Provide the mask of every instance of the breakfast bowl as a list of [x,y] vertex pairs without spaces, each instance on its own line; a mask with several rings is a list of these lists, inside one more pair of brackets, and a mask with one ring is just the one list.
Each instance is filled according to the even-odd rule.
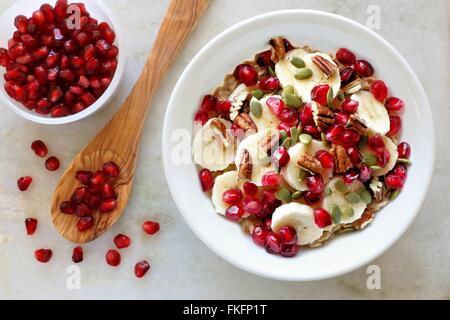
[[[426,195],[432,176],[434,161],[434,131],[430,107],[422,86],[411,68],[400,54],[386,41],[369,29],[348,19],[329,13],[307,10],[288,10],[264,14],[242,22],[228,29],[213,39],[194,57],[181,76],[172,94],[165,117],[162,142],[165,173],[172,196],[183,217],[194,232],[210,249],[227,261],[242,269],[260,276],[287,281],[310,281],[338,276],[356,269],[370,262],[384,252],[398,240],[414,219]],[[224,75],[232,73],[236,65],[252,57],[256,53],[267,49],[265,45],[273,36],[281,36],[298,44],[309,45],[327,52],[333,52],[342,47],[349,48],[361,58],[371,62],[379,79],[383,79],[389,86],[391,94],[403,99],[405,106],[402,116],[403,124],[400,140],[409,142],[413,152],[408,162],[413,162],[408,171],[408,178],[397,198],[379,211],[372,223],[363,230],[340,235],[318,248],[302,248],[295,257],[287,258],[270,254],[255,245],[250,237],[244,233],[238,225],[217,214],[209,196],[203,192],[198,175],[198,168],[192,159],[192,141],[194,133],[193,119],[204,95],[210,93],[216,88],[213,84],[222,84]]]
[[[96,95],[94,100],[94,95],[85,98],[91,101],[85,103],[83,107],[79,107],[72,112],[55,112],[55,116],[51,116],[49,111],[37,113],[34,105],[28,108],[21,102],[13,98],[7,92],[5,88],[5,77],[6,69],[0,66],[0,99],[3,105],[5,105],[20,116],[30,121],[43,124],[54,125],[74,122],[90,116],[95,113],[109,103],[116,93],[124,71],[125,57],[125,41],[119,24],[111,10],[101,0],[86,0],[82,2],[90,16],[98,21],[99,24],[105,21],[115,34],[115,41],[109,45],[118,47],[118,55],[112,58],[115,62],[115,70],[109,78],[103,88],[102,93]],[[8,39],[12,38],[14,32],[17,30],[15,24],[15,17],[22,15],[26,17],[31,17],[35,11],[39,9],[46,2],[41,0],[21,0],[13,3],[4,13],[0,20],[0,48],[8,48]],[[93,89],[88,84],[86,78],[90,77],[87,74],[85,80],[86,86],[78,91],[74,90],[78,96],[81,92],[91,92]],[[67,52],[63,52],[66,56],[71,57],[78,54],[76,50],[72,55]],[[83,46],[82,42],[77,44],[82,51]],[[45,70],[53,68],[44,66]],[[80,83],[74,82],[74,87]],[[106,57],[101,62],[107,61]],[[58,102],[62,102],[62,97]],[[96,75],[96,73],[89,75]],[[64,41],[68,40],[63,38]]]

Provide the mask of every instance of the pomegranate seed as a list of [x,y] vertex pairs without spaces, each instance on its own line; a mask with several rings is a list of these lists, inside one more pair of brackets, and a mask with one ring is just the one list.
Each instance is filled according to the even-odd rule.
[[62,89],[58,86],[52,86],[49,91],[48,98],[49,101],[53,103],[57,102],[57,101],[63,97],[63,93]]
[[56,4],[55,5],[55,13],[57,17],[61,18],[65,18],[67,13],[68,1],[66,0],[57,0]]
[[230,101],[218,101],[215,107],[218,113],[224,115],[229,113],[230,111],[231,106],[232,106]]
[[0,66],[7,67],[10,63],[10,58],[9,58],[7,50],[3,48],[0,48]]
[[381,102],[385,102],[384,101],[387,97],[388,93],[388,89],[385,83],[381,80],[377,80],[373,82],[370,88],[370,92],[372,93],[375,98]]
[[60,162],[56,157],[52,156],[53,157],[50,157],[46,160],[45,165],[46,169],[50,171],[54,171],[58,170],[60,166]]
[[215,96],[211,95],[205,95],[203,99],[200,107],[200,111],[205,112],[209,112],[214,111],[216,103],[217,103],[217,99]]
[[76,227],[79,232],[83,232],[92,228],[94,224],[94,218],[91,216],[86,216],[88,217],[83,217],[78,220]]
[[90,183],[94,185],[103,185],[106,181],[106,176],[104,172],[105,171],[97,170],[92,176],[90,180]]
[[269,233],[266,238],[265,245],[266,250],[268,253],[275,254],[281,253],[283,246],[283,242],[278,234],[273,233]]
[[399,132],[401,130],[402,124],[401,118],[398,116],[393,115],[389,117],[390,121],[390,129],[388,133],[386,134],[392,137],[396,136]]
[[26,230],[27,235],[34,235],[35,232],[37,228],[38,220],[34,218],[28,218],[24,220],[26,221],[25,222]]
[[49,52],[49,50],[48,48],[44,46],[45,47],[41,47],[33,52],[32,56],[33,60],[39,60],[44,59],[48,56]]
[[262,207],[259,213],[255,215],[259,218],[265,218],[273,213],[277,207],[279,207],[282,203],[280,200],[276,199],[276,198],[273,192],[269,191],[265,190],[267,191],[263,191]]
[[355,71],[353,68],[347,67],[340,71],[341,82],[342,86],[344,86],[354,80],[356,76]]
[[314,204],[318,202],[322,199],[322,193],[316,193],[309,191],[308,191],[304,193],[304,199],[307,204],[310,205]]
[[347,184],[352,184],[354,180],[358,178],[359,174],[359,170],[356,168],[351,168],[344,174],[343,179],[343,181]]
[[35,251],[35,258],[38,262],[45,263],[49,262],[52,257],[52,250],[48,249],[39,249]]
[[101,31],[101,35],[111,46],[114,42],[115,38],[115,34],[112,29],[108,28],[106,29]]
[[32,150],[34,151],[36,155],[40,157],[44,157],[47,155],[48,151],[48,149],[44,142],[40,140],[35,140],[37,141],[33,141],[31,145]]
[[69,201],[64,201],[66,202],[62,202],[59,207],[60,211],[65,214],[74,214],[76,209],[76,208],[73,204],[73,203]]
[[359,102],[349,99],[351,98],[346,98],[343,102],[341,106],[342,109],[346,112],[352,114],[350,113],[354,113],[357,111],[359,104]]
[[395,112],[402,110],[404,107],[404,103],[402,99],[395,97],[391,97],[387,99],[385,103],[385,106],[388,111]]
[[272,66],[273,64],[272,60],[271,59],[272,55],[272,51],[271,50],[267,50],[256,54],[255,59],[255,60],[259,66],[264,67]]
[[262,176],[262,185],[265,186],[274,187],[278,186],[281,182],[281,176],[277,173],[273,171],[270,171],[268,172]]
[[405,165],[404,164],[398,163],[394,168],[392,171],[394,173],[406,179],[407,175],[407,170]]
[[34,11],[32,15],[33,21],[37,26],[38,28],[42,28],[45,24],[46,23],[46,19],[44,14],[42,11],[38,10],[36,11]]
[[266,77],[262,77],[259,81],[259,89],[260,89],[265,92],[272,92],[278,89],[279,87],[279,81],[276,77],[272,76],[264,76]]
[[405,180],[405,178],[400,175],[391,173],[392,174],[388,174],[385,178],[385,183],[388,188],[393,189],[400,189],[403,187]]
[[118,177],[120,174],[120,170],[117,164],[111,161],[104,163],[103,166],[103,172],[107,177],[114,178]]
[[22,191],[22,192],[27,190],[32,182],[32,177],[28,176],[24,177],[22,177],[18,179],[17,184],[20,191]]
[[330,86],[327,84],[322,84],[314,87],[311,92],[311,99],[316,102],[322,105],[326,106],[327,104],[327,99],[328,91],[330,90]]
[[136,264],[134,268],[134,272],[136,277],[139,278],[143,278],[150,268],[150,266],[148,262],[144,260],[137,263]]
[[328,130],[326,134],[326,140],[332,142],[337,142],[341,139],[344,134],[346,130],[344,126],[335,124],[333,124]]
[[96,73],[100,66],[100,62],[98,59],[94,58],[90,58],[86,63],[86,70],[87,74],[92,74]]
[[279,235],[284,244],[290,245],[292,244],[296,244],[298,240],[297,233],[295,229],[289,226],[284,226],[286,227],[282,227],[278,232],[278,236]]
[[93,173],[89,171],[77,171],[75,176],[77,180],[81,182],[83,185],[87,186],[90,184],[90,180],[93,175]]
[[263,224],[266,229],[266,230],[271,231],[272,231],[271,224],[272,226],[272,219],[270,218],[265,218],[263,222]]
[[225,213],[225,217],[232,221],[237,222],[239,222],[244,214],[245,213],[243,208],[237,205],[232,205],[227,209]]
[[368,139],[368,144],[369,148],[373,151],[377,151],[376,150],[381,148],[385,148],[385,144],[382,138],[379,134],[377,134]]
[[108,250],[105,256],[105,257],[107,264],[113,267],[117,267],[120,263],[121,261],[121,257],[119,253],[115,250]]
[[285,122],[281,122],[277,127],[277,128],[280,132],[282,130],[286,132],[289,137],[290,137],[290,130],[291,126],[287,123]]
[[252,233],[252,239],[254,243],[260,246],[264,246],[266,242],[266,239],[270,232],[269,231],[266,227],[260,225],[255,227]]
[[324,150],[318,150],[315,154],[315,156],[320,162],[323,168],[329,169],[334,168],[334,160],[332,155],[328,152]]
[[411,149],[410,145],[406,142],[402,142],[397,146],[398,156],[399,158],[408,159],[410,158],[411,153]]
[[313,117],[312,109],[310,104],[306,104],[303,109],[300,115],[300,120],[303,126],[310,125],[315,125]]
[[222,197],[223,202],[230,205],[236,205],[240,203],[242,201],[243,195],[240,189],[230,189],[223,192]]
[[88,194],[87,188],[85,187],[78,187],[73,193],[71,197],[71,201],[74,203],[78,204],[82,202],[86,197]]
[[72,257],[72,261],[75,263],[79,263],[83,261],[84,255],[83,250],[81,246],[78,246],[73,249]]
[[96,100],[96,99],[92,94],[88,93],[84,93],[80,98],[84,105],[89,106],[93,104]]
[[160,230],[160,226],[159,223],[152,221],[145,221],[142,226],[143,231],[148,234],[150,235],[154,235],[155,234]]
[[347,153],[353,165],[358,166],[362,161],[362,156],[358,149],[354,147],[351,147],[347,149]]
[[243,207],[246,212],[250,214],[257,214],[261,211],[262,207],[262,204],[259,202],[251,198],[245,198],[243,202]]
[[100,40],[98,40],[95,45],[95,50],[96,48],[97,53],[103,56],[105,56],[110,48],[110,44],[104,40],[102,39]]
[[285,106],[283,101],[279,98],[275,97],[269,97],[266,102],[267,106],[271,109],[272,113],[276,115],[277,117],[280,116]]
[[112,45],[110,49],[108,50],[107,55],[108,58],[113,59],[117,57],[119,52],[119,50],[117,46],[113,45]]
[[117,208],[117,201],[113,199],[109,199],[107,200],[103,200],[101,203],[99,208],[100,212],[105,213],[112,211]]
[[294,49],[295,49],[293,45],[290,42],[290,41],[284,38],[283,39],[283,44],[286,52],[290,51]]
[[258,192],[258,187],[253,183],[246,181],[245,183],[244,181],[243,187],[244,193],[248,196],[256,196]]
[[354,53],[348,49],[346,48],[341,48],[337,51],[336,56],[337,60],[344,65],[349,66],[353,65],[356,61],[356,57]]
[[109,184],[105,183],[102,187],[102,199],[105,200],[112,199],[116,199],[117,197],[114,188]]
[[377,165],[379,165],[381,167],[385,167],[388,162],[389,161],[391,156],[389,151],[385,148],[380,148],[376,150],[377,161]]
[[17,29],[20,33],[26,33],[28,30],[28,18],[22,15],[18,15],[20,16],[15,17],[14,24]]
[[277,148],[272,156],[272,158],[274,162],[277,167],[282,167],[286,166],[289,162],[290,161],[290,157],[288,152],[287,149],[282,146],[281,146]]
[[247,86],[255,86],[258,80],[258,73],[254,67],[248,64],[239,64],[235,69],[234,74],[235,78],[241,82],[242,82]]
[[360,168],[359,176],[359,180],[364,183],[370,180],[373,174],[373,170],[368,166],[366,165],[362,165]]
[[338,111],[334,113],[335,120],[335,124],[337,125],[346,126],[349,120],[349,116],[347,113]]
[[55,16],[54,11],[52,6],[48,4],[44,4],[40,7],[40,11],[44,14],[46,22],[49,23],[53,23],[55,19]]
[[130,246],[131,244],[131,239],[127,236],[123,234],[119,234],[114,237],[113,241],[118,249],[126,248]]
[[309,190],[314,193],[321,193],[324,189],[325,188],[323,180],[321,175],[319,174],[314,174],[316,175],[308,176],[306,179],[306,184]]
[[357,144],[360,138],[360,135],[358,131],[351,129],[345,129],[344,133],[341,138],[341,140],[343,143],[348,145]]
[[299,121],[299,113],[295,110],[291,108],[283,108],[278,116],[278,118],[282,121],[286,123],[290,126],[297,126]]
[[209,117],[207,113],[205,112],[199,111],[195,114],[194,121],[195,123],[199,123],[203,126],[208,121]]
[[325,209],[319,208],[314,210],[314,218],[315,222],[319,228],[325,228],[331,225],[332,223],[331,215]]
[[371,64],[365,60],[357,60],[354,65],[354,69],[359,76],[362,77],[369,77],[373,75],[374,74],[374,70]]
[[99,209],[101,204],[102,198],[102,197],[95,195],[91,194],[89,195],[88,196],[86,202],[88,206],[94,210],[95,210]]
[[285,257],[292,257],[296,255],[297,254],[299,250],[299,246],[297,244],[293,244],[291,245],[287,245],[283,246],[281,253],[282,256]]
[[77,217],[83,218],[88,217],[92,214],[93,210],[85,203],[81,203],[76,206],[75,215],[76,213]]
[[214,178],[212,175],[211,171],[207,169],[204,169],[199,172],[199,177],[201,184],[203,192],[207,192],[211,190],[213,188],[214,182]]

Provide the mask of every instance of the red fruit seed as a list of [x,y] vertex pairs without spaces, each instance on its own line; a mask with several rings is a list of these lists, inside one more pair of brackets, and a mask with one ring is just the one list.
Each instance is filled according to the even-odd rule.
[[212,175],[211,171],[207,169],[204,169],[199,172],[199,177],[201,185],[203,192],[208,192],[213,188],[214,182],[214,178]]
[[136,277],[139,278],[143,278],[150,268],[150,266],[148,262],[144,260],[137,263],[136,264],[134,268],[134,272]]
[[48,249],[39,249],[35,251],[35,258],[38,262],[45,263],[49,262],[52,257],[52,250]]
[[60,162],[56,157],[52,156],[53,157],[50,157],[46,160],[45,165],[46,169],[50,171],[54,171],[58,170],[60,166]]
[[118,249],[121,249],[129,247],[131,244],[131,239],[127,236],[123,234],[119,234],[114,237],[113,241]]
[[81,246],[78,246],[73,249],[72,257],[72,261],[75,263],[79,263],[82,262],[84,258],[84,254],[83,250]]
[[37,140],[32,142],[31,147],[32,149],[35,153],[37,155],[40,157],[44,157],[47,155],[48,151],[48,149],[44,142],[40,140]]
[[32,182],[32,177],[28,176],[24,177],[22,177],[18,179],[17,184],[20,191],[22,191],[22,192],[27,190]]
[[152,221],[145,221],[142,226],[143,231],[148,234],[150,235],[154,235],[155,234],[160,230],[160,226],[159,223]]
[[314,210],[314,216],[315,222],[318,226],[320,228],[324,228],[332,224],[332,221],[331,216],[325,209],[319,208]]
[[121,261],[121,257],[119,253],[115,250],[110,250],[106,252],[105,259],[107,263],[107,264],[113,267],[117,267],[120,263]]
[[38,220],[34,218],[28,218],[26,219],[25,220],[26,232],[28,236],[34,235],[35,232],[37,228]]

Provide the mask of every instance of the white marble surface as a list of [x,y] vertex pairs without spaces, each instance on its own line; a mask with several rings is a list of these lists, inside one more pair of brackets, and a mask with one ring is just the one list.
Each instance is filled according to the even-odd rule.
[[[450,225],[449,150],[448,125],[449,121],[448,94],[449,81],[448,20],[447,1],[407,0],[398,1],[382,0],[359,1],[307,0],[215,0],[189,40],[154,101],[144,132],[133,194],[123,218],[101,238],[85,247],[86,259],[81,265],[82,290],[68,290],[66,285],[72,245],[58,236],[51,223],[49,213],[50,196],[61,173],[49,173],[43,167],[43,162],[30,152],[29,147],[32,140],[39,138],[49,143],[51,153],[59,156],[64,166],[104,125],[118,108],[137,78],[154,38],[169,1],[158,0],[106,0],[122,24],[128,40],[128,61],[118,97],[110,106],[90,119],[74,124],[57,127],[40,126],[23,120],[4,107],[0,109],[0,298],[47,298],[51,299],[138,298],[162,299],[207,298],[239,299],[262,298],[287,299],[347,298],[352,299],[423,298],[450,299]],[[286,283],[260,278],[239,270],[219,258],[202,244],[183,221],[172,200],[163,175],[160,148],[162,121],[171,90],[186,64],[205,43],[218,33],[237,22],[260,13],[279,9],[308,8],[330,11],[363,23],[367,20],[366,8],[374,4],[381,8],[381,29],[377,31],[395,46],[406,58],[418,75],[423,84],[431,102],[437,134],[437,155],[435,175],[428,196],[418,217],[400,241],[374,262],[382,269],[382,290],[368,290],[366,286],[366,267],[331,280],[305,283]],[[133,246],[123,252],[123,264],[115,270],[104,263],[104,252],[112,246],[111,237],[120,232],[128,234],[133,238]],[[141,222],[148,217],[161,222],[162,231],[153,238],[143,236],[139,229]],[[151,273],[143,280],[134,279],[132,266],[139,258],[148,258],[152,266]],[[44,265],[34,262],[33,251],[40,247],[51,247],[55,253],[51,263]],[[34,237],[25,237],[23,222],[28,215],[39,218],[39,229]],[[32,174],[35,180],[28,193],[19,193],[16,187],[17,176]],[[1,0],[0,13],[4,12],[14,0]]]

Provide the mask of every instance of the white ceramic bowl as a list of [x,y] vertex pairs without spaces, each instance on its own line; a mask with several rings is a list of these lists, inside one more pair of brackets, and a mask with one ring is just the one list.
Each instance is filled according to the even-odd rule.
[[[382,38],[365,27],[348,19],[325,12],[304,10],[290,10],[270,13],[258,16],[240,23],[223,32],[208,43],[189,64],[177,83],[170,100],[165,119],[163,135],[163,151],[165,172],[172,195],[185,220],[200,239],[217,254],[232,264],[257,275],[277,279],[296,281],[316,280],[337,276],[365,265],[388,249],[405,231],[416,215],[426,195],[432,175],[434,160],[434,131],[430,107],[423,89],[412,69],[396,50]],[[408,178],[403,190],[396,200],[377,213],[374,222],[362,231],[339,236],[320,248],[302,250],[295,258],[285,258],[268,254],[261,248],[253,244],[251,238],[240,230],[240,226],[227,220],[215,213],[209,197],[202,192],[198,179],[198,169],[192,164],[174,164],[171,153],[180,151],[174,148],[179,142],[179,128],[192,132],[193,116],[201,101],[203,95],[212,91],[237,64],[264,48],[270,37],[282,34],[297,45],[306,44],[325,51],[334,52],[341,46],[347,47],[372,63],[379,77],[387,82],[393,95],[401,97],[406,102],[406,110],[402,118],[404,126],[402,140],[407,141],[412,145],[412,165],[408,173]]]
[[[22,104],[9,97],[4,88],[4,77],[5,69],[0,66],[0,98],[3,104],[7,106],[16,113],[22,117],[28,120],[39,123],[52,125],[57,124],[63,124],[77,121],[87,117],[98,111],[110,101],[116,92],[119,84],[123,75],[125,62],[125,43],[121,29],[118,22],[109,8],[101,0],[82,0],[92,17],[96,18],[99,22],[106,21],[113,29],[116,34],[116,40],[115,45],[119,47],[118,65],[114,76],[109,87],[95,103],[81,112],[76,114],[60,118],[53,118],[48,115],[41,115],[24,107]],[[18,0],[4,13],[0,19],[0,47],[7,48],[7,43],[15,30],[14,23],[14,18],[21,14],[30,17],[35,10],[38,10],[41,5],[48,1],[42,0]],[[48,2],[53,5],[56,0]]]

